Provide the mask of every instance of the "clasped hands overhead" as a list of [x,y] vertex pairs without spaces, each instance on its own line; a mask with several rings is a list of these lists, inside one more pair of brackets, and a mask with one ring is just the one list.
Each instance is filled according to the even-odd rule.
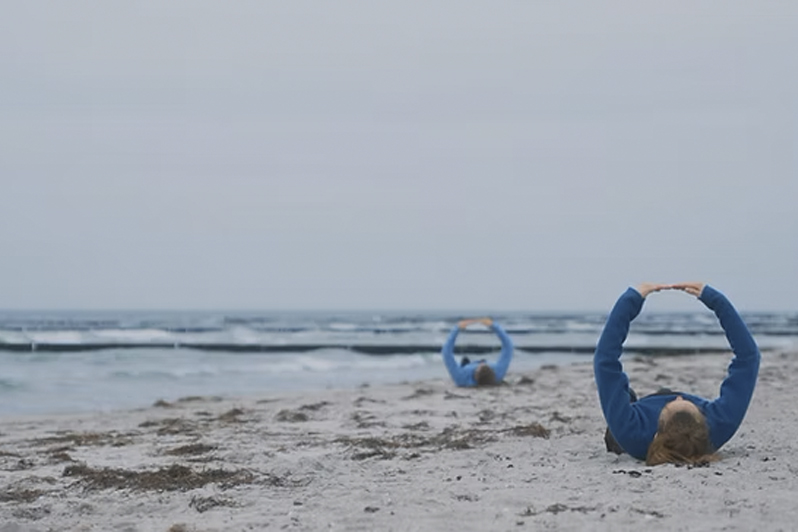
[[636,287],[637,291],[645,298],[649,294],[653,292],[658,292],[664,290],[679,290],[700,298],[700,296],[706,283],[700,282],[683,282],[681,283],[670,284],[648,283],[642,283]]

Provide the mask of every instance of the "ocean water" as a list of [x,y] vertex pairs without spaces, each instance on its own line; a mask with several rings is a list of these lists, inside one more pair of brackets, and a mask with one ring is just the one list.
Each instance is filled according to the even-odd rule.
[[[453,325],[464,316],[442,313],[110,312],[0,312],[0,415],[40,414],[105,411],[149,406],[159,399],[169,401],[192,395],[240,396],[337,388],[448,377],[440,358],[440,349]],[[533,369],[544,365],[589,361],[607,315],[601,313],[545,314],[509,313],[492,317],[506,328],[516,347],[508,378],[513,372]],[[648,356],[728,350],[724,334],[711,311],[691,313],[644,313],[634,321],[626,350]],[[798,348],[798,314],[764,313],[743,315],[762,350]],[[489,358],[499,351],[499,340],[487,328],[474,326],[459,335],[456,353]]]

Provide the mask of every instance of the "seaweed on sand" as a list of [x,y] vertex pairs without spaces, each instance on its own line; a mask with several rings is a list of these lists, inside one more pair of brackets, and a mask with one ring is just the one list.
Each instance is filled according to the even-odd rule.
[[32,445],[36,445],[40,446],[47,445],[66,444],[74,446],[100,446],[111,445],[116,447],[128,445],[133,443],[132,436],[113,432],[63,432],[54,436],[35,439],[31,441]]
[[499,433],[509,433],[516,436],[528,436],[544,438],[549,438],[549,430],[538,423],[531,423],[527,425],[520,425],[501,430],[483,429],[462,429],[458,427],[447,427],[437,434],[429,436],[417,432],[407,432],[393,436],[381,438],[377,437],[353,437],[344,436],[337,438],[334,442],[347,444],[352,447],[362,449],[352,455],[352,459],[359,460],[374,457],[389,459],[395,457],[397,449],[411,449],[428,448],[434,451],[449,449],[459,450],[470,449],[496,440]]
[[197,512],[202,513],[216,507],[222,506],[231,507],[235,507],[239,505],[236,502],[229,499],[214,497],[199,497],[195,496],[190,499],[189,506],[197,511]]
[[190,444],[170,449],[164,452],[164,454],[173,456],[186,455],[195,455],[204,454],[217,449],[217,446],[198,443]]
[[448,449],[467,449],[486,442],[495,441],[495,431],[472,429],[461,430],[455,427],[448,427],[438,434],[431,436],[425,436],[418,433],[409,432],[386,438],[368,437],[351,438],[346,436],[336,439],[336,443],[346,443],[353,447],[364,448],[369,451],[354,454],[352,458],[358,460],[376,456],[386,459],[395,457],[395,449],[415,449],[425,447],[429,447],[435,450]]
[[197,433],[199,429],[197,423],[183,418],[163,418],[165,419],[145,421],[139,424],[140,429],[141,428],[159,427],[156,433],[159,435],[169,435],[182,434],[189,435]]
[[188,467],[180,465],[174,465],[151,471],[137,471],[109,468],[92,468],[84,464],[74,464],[66,467],[63,472],[64,477],[77,477],[86,490],[119,489],[128,489],[142,491],[185,491],[202,487],[210,483],[218,483],[223,488],[254,482],[254,477],[250,472],[242,470],[230,471],[219,469],[196,471]]
[[29,503],[35,501],[43,492],[36,489],[19,489],[17,490],[10,490],[0,491],[0,502],[20,502]]
[[527,425],[518,425],[502,431],[503,432],[508,432],[518,436],[530,436],[548,439],[550,434],[550,431],[538,423],[534,422]]
[[244,414],[244,410],[238,408],[234,408],[217,417],[219,421],[229,423],[242,423],[245,422],[238,417]]
[[286,422],[304,422],[309,420],[309,416],[303,412],[284,409],[277,413],[276,418],[277,421]]

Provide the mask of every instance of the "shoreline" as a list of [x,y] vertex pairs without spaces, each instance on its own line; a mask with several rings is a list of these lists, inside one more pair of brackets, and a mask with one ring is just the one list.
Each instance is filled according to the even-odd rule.
[[[83,361],[83,365],[74,365],[69,361],[56,367],[40,368],[34,378],[43,380],[22,389],[5,390],[0,396],[0,419],[38,415],[59,415],[122,412],[152,406],[157,400],[176,401],[183,396],[213,395],[231,399],[266,393],[309,393],[337,389],[355,389],[365,384],[376,386],[414,381],[446,378],[447,372],[438,353],[379,358],[357,355],[353,358],[320,354],[309,357],[289,355],[275,359],[237,357],[196,360],[191,354],[178,360],[161,358],[162,353],[152,352],[146,357],[135,357],[135,368],[122,369],[121,378],[109,371],[110,366],[94,366]],[[517,352],[511,366],[518,371],[529,371],[547,364],[566,365],[576,361],[586,361],[591,358],[585,355],[553,354],[529,355]],[[130,370],[135,378],[126,378],[124,372]],[[275,367],[284,369],[273,372]]]
[[[798,413],[790,407],[798,398],[798,352],[763,352],[760,376],[748,415],[735,435],[720,451],[721,460],[706,467],[648,466],[626,455],[617,456],[603,450],[604,424],[593,380],[592,363],[582,362],[508,374],[508,385],[481,389],[462,389],[443,379],[309,392],[283,392],[243,398],[188,397],[139,409],[104,413],[14,416],[0,419],[0,527],[1,531],[104,530],[191,532],[274,529],[307,530],[553,530],[718,529],[790,529],[798,519],[798,470],[790,461],[798,446]],[[662,357],[625,356],[624,365],[634,388],[641,394],[665,385],[707,397],[717,396],[731,353]]]

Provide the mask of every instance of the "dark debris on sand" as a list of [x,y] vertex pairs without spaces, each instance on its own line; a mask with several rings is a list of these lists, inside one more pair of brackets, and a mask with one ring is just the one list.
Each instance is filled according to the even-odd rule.
[[426,396],[434,394],[434,390],[426,388],[416,388],[413,393],[409,395],[401,398],[404,400],[408,400]]
[[287,422],[305,422],[309,420],[309,416],[304,412],[285,409],[278,412],[276,416],[276,421]]
[[244,414],[244,410],[238,408],[234,408],[230,410],[219,416],[218,420],[222,422],[229,423],[240,423],[245,422],[238,417]]
[[164,451],[164,454],[173,456],[188,455],[198,455],[207,453],[217,449],[217,446],[198,443],[181,446]]
[[444,400],[463,399],[467,399],[468,397],[469,396],[454,393],[447,390],[444,393]]
[[[221,423],[244,423],[246,420],[239,418],[246,412],[239,408],[233,408],[220,415],[213,420],[208,419],[192,420],[181,417],[164,418],[155,420],[148,420],[143,422],[138,425],[139,428],[152,428],[157,427],[157,435],[197,435],[212,421],[217,421]],[[207,418],[213,415],[209,412],[202,411],[193,413],[193,415]]]
[[181,403],[194,402],[219,402],[223,401],[223,398],[219,396],[186,396],[178,399],[177,402]]
[[222,489],[244,484],[252,484],[256,478],[250,472],[242,470],[230,471],[219,469],[196,471],[188,467],[180,465],[174,465],[151,471],[137,471],[109,468],[93,468],[83,464],[74,464],[66,467],[63,472],[63,477],[76,477],[86,490],[119,489],[128,489],[140,491],[185,491],[202,487],[210,483],[217,483]]
[[402,428],[409,430],[420,430],[425,431],[430,429],[430,424],[426,421],[422,421],[417,423],[403,425]]
[[40,490],[32,489],[20,489],[16,490],[10,490],[0,491],[0,503],[5,502],[20,502],[29,503],[34,501],[40,497],[44,493]]
[[316,411],[326,406],[332,405],[327,401],[322,401],[317,403],[302,405],[299,409],[301,410]]
[[133,442],[131,435],[120,434],[113,432],[104,433],[92,432],[85,432],[81,433],[71,432],[61,433],[55,436],[44,438],[35,439],[30,442],[33,446],[58,445],[87,446],[111,446],[118,447],[132,444]]
[[[491,429],[462,429],[458,427],[448,427],[439,433],[431,436],[416,432],[408,432],[392,436],[380,437],[354,437],[344,436],[337,438],[334,442],[346,444],[358,450],[350,457],[355,460],[361,460],[374,457],[385,459],[395,458],[398,450],[405,449],[420,449],[427,448],[433,451],[448,449],[460,450],[473,448],[497,440],[497,433],[507,433],[517,436],[528,436],[544,438],[549,438],[550,431],[538,423],[531,423],[527,425],[521,425],[498,431]],[[415,430],[421,427],[411,427]]]
[[147,428],[158,427],[157,434],[159,435],[196,434],[200,428],[196,422],[187,420],[183,418],[166,418],[153,421],[146,421],[139,424],[139,428]]
[[49,454],[49,461],[53,463],[69,462],[73,462],[75,461],[66,451],[60,451],[52,452],[52,450]]
[[385,404],[386,401],[379,399],[370,398],[370,397],[361,396],[353,401],[354,406],[361,407],[365,403],[369,402],[367,403]]
[[386,423],[375,416],[375,415],[365,411],[356,411],[351,415],[351,419],[355,422],[357,427],[361,429],[376,427],[385,427]]
[[530,436],[548,439],[550,435],[550,431],[538,423],[533,422],[532,424],[515,426],[504,430],[501,432],[508,432],[518,436]]
[[367,451],[355,453],[352,458],[358,460],[378,456],[384,459],[394,458],[396,449],[415,449],[427,447],[434,450],[451,449],[468,449],[474,446],[496,440],[495,431],[472,429],[461,429],[449,427],[437,435],[427,436],[416,433],[405,433],[390,437],[383,438],[373,437],[358,437],[354,438],[346,436],[336,439],[336,443],[343,443],[361,449],[367,449]]
[[216,507],[235,507],[239,505],[234,501],[229,499],[216,497],[200,497],[196,496],[191,498],[188,506],[198,511],[196,512],[202,513]]

